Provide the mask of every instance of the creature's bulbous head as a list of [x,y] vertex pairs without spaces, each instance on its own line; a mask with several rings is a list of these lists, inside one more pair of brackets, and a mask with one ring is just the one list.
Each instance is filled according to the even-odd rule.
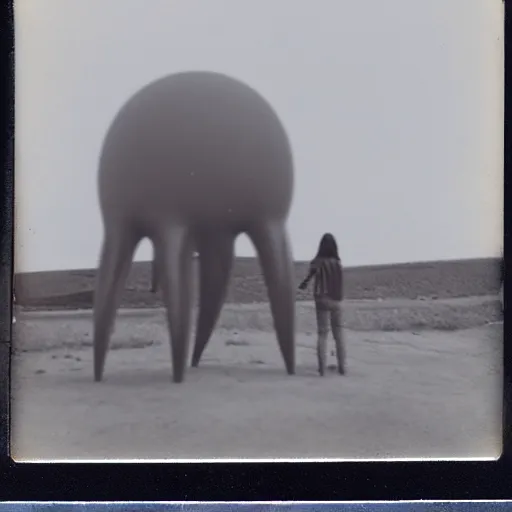
[[283,219],[288,215],[293,191],[293,165],[290,145],[284,128],[270,105],[254,90],[236,80],[220,74],[204,72],[188,72],[169,76],[152,83],[134,95],[124,106],[114,120],[106,136],[100,161],[99,178],[100,203],[105,217],[112,211],[132,216],[179,217],[192,222],[232,220],[241,223],[263,218]]

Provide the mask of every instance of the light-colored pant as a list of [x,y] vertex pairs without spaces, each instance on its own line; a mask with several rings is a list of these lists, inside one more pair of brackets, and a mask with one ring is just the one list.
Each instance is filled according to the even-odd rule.
[[329,332],[329,323],[336,345],[336,353],[339,373],[343,374],[345,370],[345,350],[343,337],[342,320],[341,301],[337,301],[327,298],[317,298],[315,300],[318,334],[317,352],[319,372],[322,376],[325,372],[325,368],[327,347],[327,340]]

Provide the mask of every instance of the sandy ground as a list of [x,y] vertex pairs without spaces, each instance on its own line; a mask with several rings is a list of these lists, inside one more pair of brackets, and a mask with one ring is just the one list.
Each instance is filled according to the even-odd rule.
[[[340,376],[333,370],[324,378],[317,376],[313,306],[303,302],[297,308],[297,375],[286,375],[273,330],[268,305],[226,306],[199,369],[189,368],[184,384],[172,384],[170,353],[164,314],[161,310],[120,311],[103,383],[92,382],[91,312],[20,312],[16,327],[12,374],[12,456],[17,460],[51,459],[86,460],[90,459],[291,458],[437,458],[498,457],[501,451],[502,324],[487,324],[477,313],[483,306],[495,308],[495,299],[470,298],[457,301],[395,301],[347,303],[345,309],[347,360],[347,376]],[[420,318],[426,325],[439,318],[458,311],[452,321],[473,317],[470,328],[455,330],[414,329]],[[336,363],[331,353],[329,364]],[[375,330],[384,324],[387,330]]]

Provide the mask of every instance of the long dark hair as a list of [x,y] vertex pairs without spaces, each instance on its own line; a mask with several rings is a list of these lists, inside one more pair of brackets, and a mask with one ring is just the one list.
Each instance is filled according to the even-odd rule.
[[340,261],[336,239],[334,237],[331,233],[325,233],[321,239],[315,259],[320,258],[332,258],[336,259]]

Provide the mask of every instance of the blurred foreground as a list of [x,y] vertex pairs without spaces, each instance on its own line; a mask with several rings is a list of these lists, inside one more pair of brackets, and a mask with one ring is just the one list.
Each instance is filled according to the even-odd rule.
[[[312,304],[302,303],[297,306],[297,375],[287,377],[273,331],[268,305],[226,306],[199,369],[189,368],[184,384],[172,384],[169,342],[163,310],[120,311],[102,384],[92,382],[91,312],[21,313],[16,324],[12,379],[12,455],[16,460],[59,459],[274,458],[445,458],[498,457],[501,449],[502,355],[502,324],[488,322],[499,319],[499,302],[496,296],[443,301],[438,300],[350,302],[345,305],[347,356],[347,375],[341,378],[334,370],[322,379],[316,373],[315,328]],[[336,363],[333,354],[328,364]]]

